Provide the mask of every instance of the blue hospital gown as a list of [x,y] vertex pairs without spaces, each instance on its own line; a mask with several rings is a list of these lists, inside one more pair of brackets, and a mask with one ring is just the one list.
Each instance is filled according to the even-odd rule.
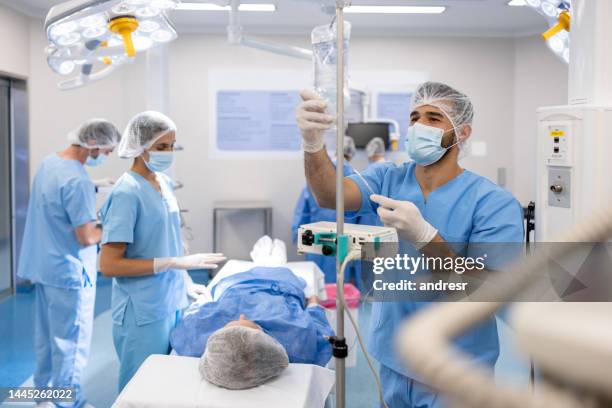
[[287,352],[290,362],[325,366],[332,356],[331,346],[325,337],[333,335],[333,331],[326,318],[324,309],[320,306],[306,307],[304,294],[305,282],[286,268],[255,267],[249,271],[236,274],[223,279],[213,289],[213,294],[222,287],[226,288],[217,300],[201,305],[194,304],[185,314],[183,318],[171,335],[171,345],[179,355],[200,357],[204,352],[208,338],[217,330],[222,328],[231,321],[238,320],[241,314],[261,326],[264,331],[282,344]]

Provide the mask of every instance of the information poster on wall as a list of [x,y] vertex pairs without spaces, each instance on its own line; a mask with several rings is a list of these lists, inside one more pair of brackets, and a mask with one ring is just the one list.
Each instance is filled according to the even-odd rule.
[[407,130],[409,124],[411,107],[411,100],[413,93],[409,92],[398,92],[394,93],[390,92],[379,92],[377,99],[377,116],[381,118],[393,119],[400,125],[400,143],[403,143]]
[[310,72],[289,70],[253,71],[224,70],[209,72],[210,144],[209,156],[216,158],[281,158],[301,157],[301,139],[295,118],[295,110],[300,102],[299,90],[311,86]]
[[295,118],[295,109],[300,100],[299,92],[294,90],[276,91],[229,91],[219,90],[217,94],[217,146],[220,151],[251,151],[255,152],[268,151],[300,151],[300,137]]

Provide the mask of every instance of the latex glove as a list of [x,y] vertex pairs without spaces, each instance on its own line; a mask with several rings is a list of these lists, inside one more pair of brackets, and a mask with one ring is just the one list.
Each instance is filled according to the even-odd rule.
[[93,184],[98,188],[111,187],[115,184],[115,180],[114,180],[110,178],[103,178],[105,179],[101,179],[93,180]]
[[216,268],[218,263],[225,261],[226,257],[220,253],[201,253],[179,257],[157,258],[154,259],[154,274],[164,272],[170,269],[181,269],[185,270],[200,269],[212,269]]
[[412,202],[395,200],[381,195],[372,194],[369,199],[379,204],[377,212],[385,226],[396,228],[399,238],[411,242],[418,250],[432,241],[438,231],[423,218],[418,208]]
[[182,271],[184,272],[183,278],[184,276],[184,281],[188,297],[189,297],[195,300],[201,300],[201,298],[209,300],[213,300],[208,289],[205,285],[199,284],[194,283],[191,277],[186,271]]
[[329,129],[333,123],[334,117],[324,112],[327,104],[322,98],[313,91],[304,90],[299,93],[303,101],[298,107],[296,111],[296,118],[302,137],[302,146],[304,151],[310,153],[315,153],[324,148],[324,139],[323,137],[324,131]]

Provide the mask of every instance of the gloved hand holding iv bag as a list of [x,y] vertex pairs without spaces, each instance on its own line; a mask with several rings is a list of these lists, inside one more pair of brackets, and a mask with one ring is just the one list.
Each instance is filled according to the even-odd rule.
[[330,129],[333,123],[333,116],[326,113],[327,103],[322,99],[314,91],[304,90],[299,93],[303,101],[298,107],[296,113],[296,118],[302,137],[303,151],[310,153],[315,153],[324,148],[324,139],[323,135],[326,130]]

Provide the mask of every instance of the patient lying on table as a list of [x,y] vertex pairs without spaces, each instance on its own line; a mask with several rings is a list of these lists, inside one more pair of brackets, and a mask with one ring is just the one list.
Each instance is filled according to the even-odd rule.
[[334,335],[323,310],[316,298],[304,299],[305,282],[286,268],[258,267],[223,279],[212,289],[213,301],[203,304],[194,302],[170,337],[172,346],[179,355],[202,356],[201,369],[203,376],[210,382],[223,387],[233,389],[252,388],[276,376],[287,366],[287,362],[313,364],[325,366],[331,357],[331,346],[325,337]]

